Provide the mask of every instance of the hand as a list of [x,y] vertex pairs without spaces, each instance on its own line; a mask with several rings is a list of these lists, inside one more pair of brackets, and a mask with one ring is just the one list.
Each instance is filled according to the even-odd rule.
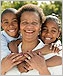
[[[50,49],[51,45],[45,45],[45,46],[37,51],[38,53],[38,51],[42,53],[42,55],[44,55],[48,54],[52,52],[52,49]],[[35,52],[35,51],[34,50],[34,52]]]
[[28,69],[25,68],[27,65],[25,61],[24,61],[26,58],[22,52],[19,54],[23,55],[21,59],[19,59],[23,62],[17,65],[19,66],[17,66],[19,71],[22,73],[24,72],[28,72]]
[[28,58],[24,60],[33,68],[31,69],[35,69],[39,71],[39,73],[43,75],[44,74],[45,75],[46,74],[50,74],[47,68],[46,63],[44,58],[41,54],[40,52],[38,56],[36,53],[29,52],[26,54],[24,55]]
[[1,65],[2,68],[1,73],[3,75],[13,67],[22,62],[19,60],[22,56],[20,54],[16,54],[12,53],[11,54],[7,56],[2,60]]
[[28,69],[25,67],[28,67],[26,63],[26,62],[23,61],[20,65],[19,63],[18,66],[17,66],[19,71],[22,73],[24,72],[28,72]]
[[58,53],[59,55],[59,51],[62,51],[59,49],[60,45],[58,46],[54,43],[52,43],[50,47],[50,49],[53,51],[51,52]]

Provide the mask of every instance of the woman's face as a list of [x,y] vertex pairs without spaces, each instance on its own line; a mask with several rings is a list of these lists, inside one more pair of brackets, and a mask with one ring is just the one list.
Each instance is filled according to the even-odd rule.
[[41,36],[41,38],[45,44],[48,44],[54,42],[56,39],[57,38],[59,37],[60,32],[59,32],[57,24],[53,21],[49,21],[51,20],[47,21],[47,22],[44,28],[43,29]]
[[40,19],[37,13],[33,12],[29,12],[27,11],[23,13],[20,19],[21,23],[20,21],[20,31],[22,35],[22,38],[26,40],[31,41],[37,39],[41,26],[40,23]]
[[9,13],[4,14],[2,18],[2,24],[1,22],[2,27],[6,32],[9,36],[13,37],[17,37],[18,35],[18,23],[17,18],[15,14],[9,12]]

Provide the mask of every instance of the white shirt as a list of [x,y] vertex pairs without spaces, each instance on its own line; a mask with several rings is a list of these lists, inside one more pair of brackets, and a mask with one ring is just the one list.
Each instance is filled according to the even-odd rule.
[[11,53],[11,52],[8,47],[8,43],[12,41],[12,40],[16,40],[22,37],[20,36],[17,38],[10,37],[4,30],[2,31],[1,32],[1,60],[5,57]]
[[[7,72],[6,75],[39,75],[39,72],[36,69],[31,70],[28,72],[27,73],[21,73],[18,71],[17,67],[13,67],[11,70]],[[60,65],[60,66],[55,66],[55,67],[48,67],[49,71],[50,71],[51,75],[62,75],[62,66]],[[37,45],[35,49],[33,49],[33,51],[42,48],[44,46],[43,42],[40,40],[40,43]],[[54,56],[54,55],[52,55],[52,53],[50,54],[50,57],[49,57],[49,54],[46,55],[44,56],[45,57],[45,59],[51,58],[51,57]],[[19,49],[19,53],[23,51],[21,50],[21,45],[22,45],[22,43],[20,43],[20,45],[18,46],[18,49]],[[56,54],[55,55],[56,55]],[[52,56],[51,55],[52,55]]]

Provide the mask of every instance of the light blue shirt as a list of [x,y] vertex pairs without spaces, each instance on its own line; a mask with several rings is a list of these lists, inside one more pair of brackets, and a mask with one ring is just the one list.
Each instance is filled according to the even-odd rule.
[[11,53],[11,52],[8,47],[8,43],[12,41],[12,40],[16,40],[22,37],[20,36],[17,38],[10,37],[4,30],[2,31],[1,32],[1,60],[5,57]]

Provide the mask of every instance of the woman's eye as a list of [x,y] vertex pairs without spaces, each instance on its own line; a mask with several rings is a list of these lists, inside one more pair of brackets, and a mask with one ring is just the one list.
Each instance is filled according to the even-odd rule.
[[21,22],[21,24],[26,25],[29,23],[27,22]]
[[32,22],[32,25],[38,25],[38,23],[36,22]]

